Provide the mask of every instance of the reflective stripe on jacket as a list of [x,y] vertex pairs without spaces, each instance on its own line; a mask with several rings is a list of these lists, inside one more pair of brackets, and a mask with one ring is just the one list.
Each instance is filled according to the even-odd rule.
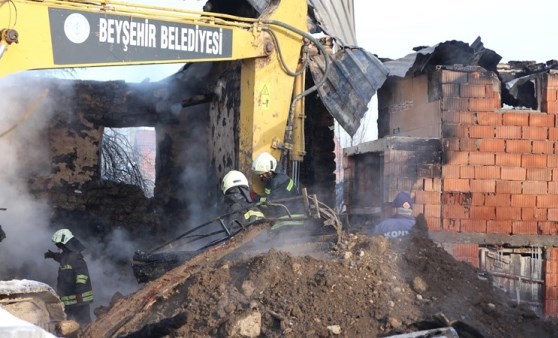
[[69,251],[62,251],[57,283],[57,291],[61,299],[66,306],[70,306],[82,303],[90,303],[94,301],[93,292],[87,266],[81,253]]

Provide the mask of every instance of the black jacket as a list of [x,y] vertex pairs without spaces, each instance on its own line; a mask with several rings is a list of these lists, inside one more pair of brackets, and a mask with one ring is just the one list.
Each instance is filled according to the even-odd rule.
[[[288,175],[281,173],[273,173],[271,178],[265,182],[264,191],[264,195],[260,197],[259,202],[273,202],[282,199],[298,196],[299,194],[298,188],[292,179]],[[297,199],[292,201],[278,202],[286,206],[291,214],[297,214],[303,212],[302,200]],[[276,207],[272,208],[269,208],[264,211],[267,215],[268,211],[273,217],[278,217],[287,214],[285,209],[280,207]]]
[[264,218],[264,214],[255,206],[253,205],[248,189],[242,186],[230,188],[224,196],[224,202],[227,208],[227,213],[233,212],[238,210],[238,213],[234,213],[229,216],[227,224],[230,224],[236,221],[243,225],[250,223],[256,220]]
[[60,264],[57,282],[57,291],[65,306],[69,307],[93,302],[93,295],[91,283],[87,265],[81,253],[83,246],[74,236],[65,246],[61,254],[55,258]]

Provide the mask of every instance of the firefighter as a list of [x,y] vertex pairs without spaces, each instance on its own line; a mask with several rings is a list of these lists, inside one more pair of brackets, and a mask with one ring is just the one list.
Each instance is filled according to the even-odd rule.
[[[257,197],[257,202],[261,203],[272,202],[276,200],[299,196],[298,188],[292,179],[286,174],[277,172],[277,161],[269,152],[261,152],[255,159],[252,164],[252,170],[253,174],[257,175],[264,185],[264,194]],[[279,207],[272,208],[268,207],[264,211],[275,217],[288,218],[292,221],[295,218],[304,218],[302,201],[298,199],[290,201],[280,202],[287,207],[291,217],[288,216],[283,208]],[[285,222],[281,222],[281,226],[286,225],[301,225],[305,222],[298,221],[293,223]]]
[[79,240],[67,229],[60,229],[53,234],[52,241],[60,250],[60,252],[53,252],[49,249],[44,255],[45,259],[52,258],[60,264],[57,282],[57,292],[64,304],[68,319],[74,320],[82,325],[85,325],[91,322],[90,309],[90,305],[93,301],[93,294],[90,277],[88,271],[87,265],[81,253],[85,248]]
[[415,219],[412,214],[413,203],[412,198],[408,192],[399,192],[396,196],[392,203],[392,206],[395,212],[390,218],[385,219],[376,225],[370,232],[373,235],[384,235],[385,237],[392,238],[407,236],[415,224]]
[[230,170],[224,177],[222,181],[221,188],[224,195],[224,200],[226,207],[227,205],[228,213],[239,209],[242,214],[241,221],[240,219],[241,224],[247,224],[257,220],[265,218],[264,214],[255,206],[248,208],[253,202],[250,194],[248,180],[242,172],[235,170]]

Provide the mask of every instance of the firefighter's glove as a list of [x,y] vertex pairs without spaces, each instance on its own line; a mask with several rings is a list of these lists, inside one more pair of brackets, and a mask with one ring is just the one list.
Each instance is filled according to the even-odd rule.
[[54,252],[50,250],[49,250],[43,254],[45,259],[49,259],[50,258],[55,260],[56,261],[60,261],[60,255],[62,254]]

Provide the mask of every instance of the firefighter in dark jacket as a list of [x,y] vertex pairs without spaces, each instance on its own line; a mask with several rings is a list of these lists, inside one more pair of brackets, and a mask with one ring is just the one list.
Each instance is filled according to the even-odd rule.
[[[252,170],[253,174],[257,175],[264,185],[264,194],[257,197],[257,202],[261,203],[272,202],[283,199],[299,196],[298,188],[292,179],[286,174],[277,172],[277,161],[269,152],[261,152],[252,163]],[[287,225],[303,225],[305,221],[301,221],[304,217],[302,200],[296,199],[279,203],[287,207],[290,217],[288,215],[285,209],[280,207],[267,207],[264,211],[268,216],[283,218],[288,221],[278,223],[276,227]]]
[[406,192],[399,192],[393,201],[392,206],[395,211],[395,214],[377,224],[374,228],[369,231],[370,234],[375,235],[382,235],[388,238],[394,238],[403,237],[409,235],[412,229],[415,225],[415,219],[413,216],[413,204],[412,197]]
[[239,210],[239,214],[232,214],[229,223],[238,222],[242,225],[244,225],[264,218],[264,214],[252,203],[252,199],[250,195],[248,180],[242,172],[235,170],[230,170],[224,177],[222,181],[221,188],[224,195],[224,202],[228,210],[227,212],[233,212]]
[[67,229],[60,229],[53,234],[52,239],[53,243],[60,249],[60,252],[53,252],[49,249],[44,255],[45,259],[52,258],[60,264],[57,282],[57,292],[64,304],[68,319],[74,320],[82,325],[85,325],[91,322],[90,309],[90,305],[93,301],[93,294],[90,277],[88,271],[87,265],[81,253],[85,248],[79,240]]

